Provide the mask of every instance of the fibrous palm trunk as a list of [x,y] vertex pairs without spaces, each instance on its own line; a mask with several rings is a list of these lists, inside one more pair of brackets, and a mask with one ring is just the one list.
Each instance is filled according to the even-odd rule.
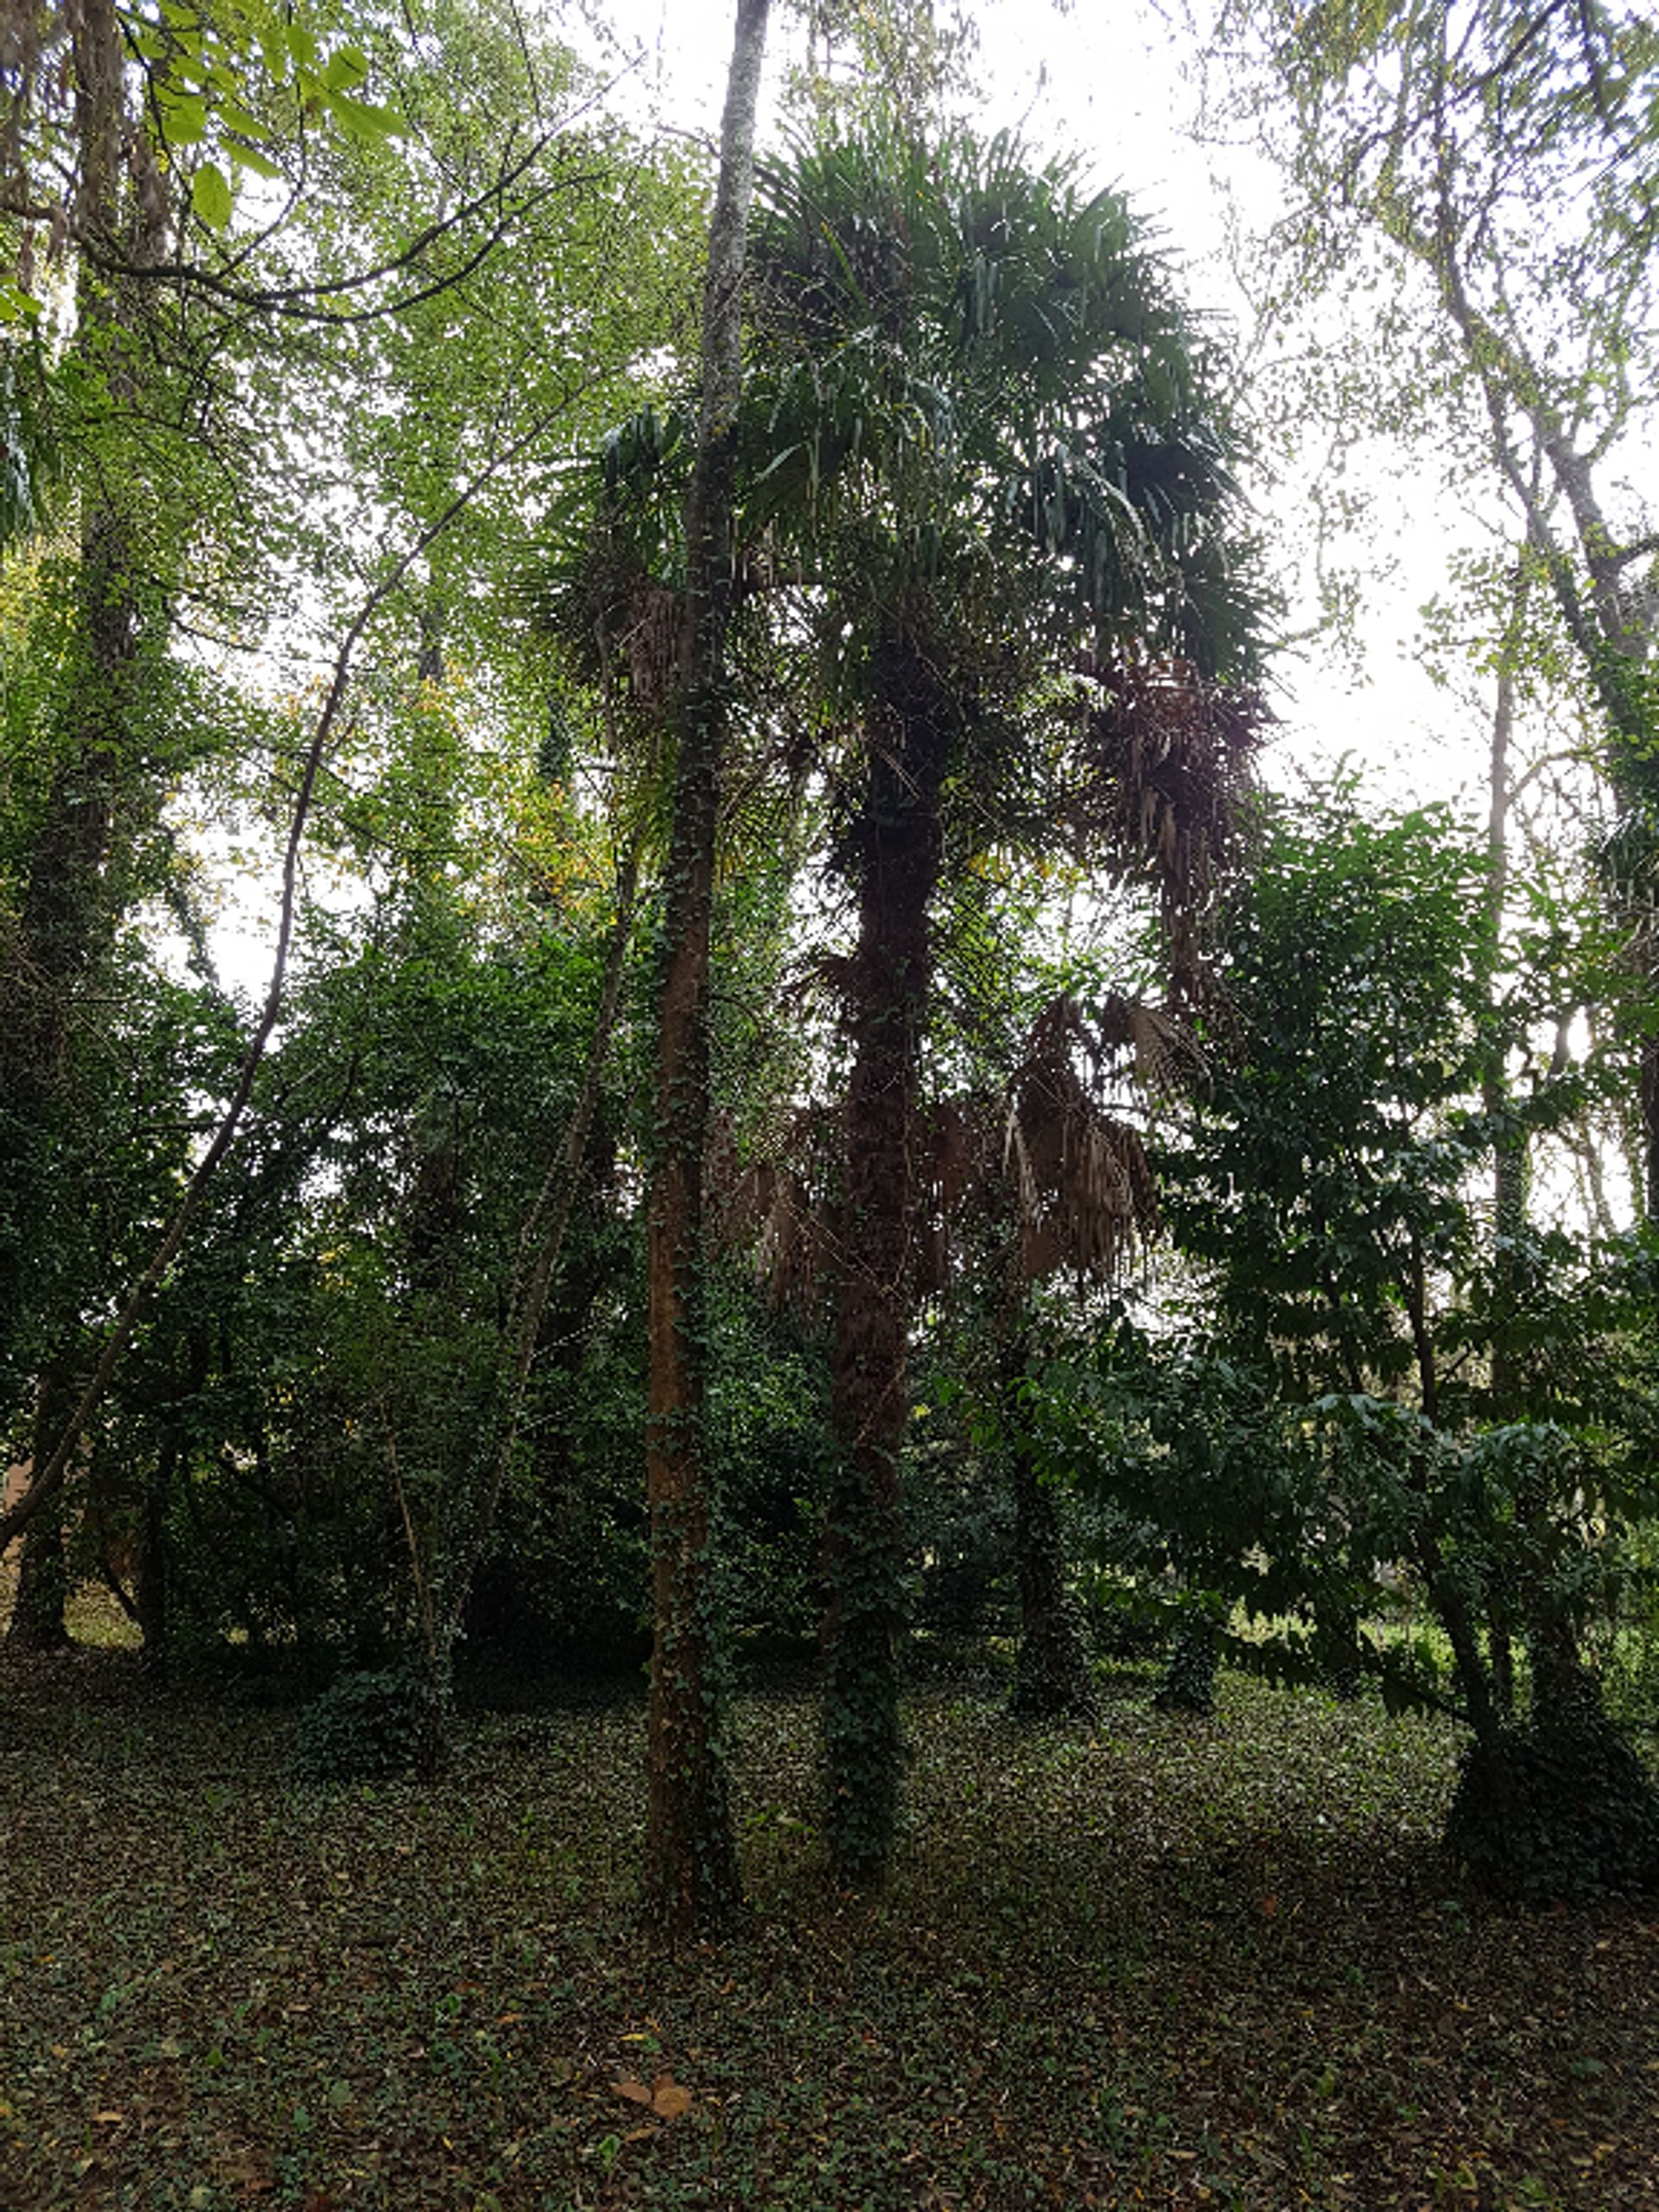
[[898,1459],[907,1418],[907,1343],[912,1306],[922,1036],[930,969],[928,920],[940,864],[940,798],[954,733],[951,700],[920,646],[904,638],[891,639],[875,656],[870,758],[864,803],[852,840],[859,900],[859,942],[852,969],[849,1015],[854,1058],[845,1108],[843,1191],[838,1225],[832,1410],[838,1452],[826,1529],[825,1738],[828,1840],[836,1878],[855,1886],[879,1882],[887,1861],[897,1810],[901,1757],[897,1696],[903,1549]]

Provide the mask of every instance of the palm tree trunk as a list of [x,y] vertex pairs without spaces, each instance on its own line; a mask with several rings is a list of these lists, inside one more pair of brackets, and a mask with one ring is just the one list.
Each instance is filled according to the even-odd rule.
[[921,648],[899,639],[876,654],[871,756],[863,810],[854,833],[853,866],[859,885],[860,938],[851,972],[849,1018],[854,1058],[845,1110],[845,1166],[838,1240],[832,1404],[838,1455],[826,1524],[825,1743],[828,1839],[836,1878],[854,1886],[878,1883],[887,1867],[897,1810],[902,1754],[897,1704],[903,1550],[898,1462],[907,1417],[907,1344],[911,1312],[921,1048],[930,966],[928,918],[940,866],[940,798],[953,734],[951,701]]
[[1014,1449],[1015,1543],[1018,1563],[1020,1613],[1020,1638],[1013,1703],[1015,1713],[1030,1719],[1093,1719],[1098,1709],[1080,1611],[1066,1584],[1063,1528],[1054,1493],[1040,1478],[1029,1450],[1016,1440]]
[[740,1896],[722,1739],[723,1688],[713,1541],[715,1516],[703,1435],[702,1178],[709,1112],[708,1011],[715,853],[727,724],[724,645],[731,587],[731,498],[741,378],[741,303],[753,181],[754,127],[769,0],[740,0],[722,128],[721,168],[709,249],[702,340],[702,397],[697,453],[686,504],[687,587],[673,826],[669,861],[655,1098],[657,1123],[648,1222],[650,1372],[647,1471],[652,1544],[654,1631],[649,1712],[646,1904],[649,1917],[671,1941],[690,1937],[726,1918]]

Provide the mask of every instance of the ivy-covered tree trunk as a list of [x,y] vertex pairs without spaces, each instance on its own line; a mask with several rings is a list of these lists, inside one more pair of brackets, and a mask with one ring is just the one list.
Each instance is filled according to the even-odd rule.
[[[31,1654],[66,1649],[71,1640],[65,1617],[69,1586],[61,1498],[50,1503],[24,1530],[18,1558],[18,1578],[6,1640],[10,1649]],[[33,1464],[39,1465],[42,1454],[50,1449],[73,1401],[73,1377],[61,1362],[49,1364],[40,1386],[33,1431]]]
[[724,1701],[711,1475],[703,1438],[704,1346],[702,1184],[709,1119],[709,986],[715,844],[727,724],[725,635],[731,594],[731,500],[741,379],[741,308],[753,171],[754,124],[768,14],[767,0],[739,0],[704,293],[702,408],[696,454],[685,506],[687,571],[673,822],[666,887],[648,1235],[650,1371],[647,1465],[652,1551],[654,1632],[649,1710],[646,1905],[651,1919],[671,1940],[690,1936],[725,1919],[740,1896],[725,1763]]
[[8,1647],[16,1651],[35,1654],[67,1649],[71,1639],[65,1616],[69,1580],[60,1508],[54,1502],[29,1525],[22,1541],[14,1604],[6,1638]]
[[1220,1651],[1220,1632],[1216,1620],[1207,1612],[1191,1611],[1183,1615],[1176,1626],[1155,1702],[1159,1710],[1206,1718],[1213,1713]]
[[[1019,1716],[1036,1719],[1094,1718],[1098,1708],[1081,1610],[1067,1584],[1063,1525],[1054,1491],[1042,1480],[1015,1419],[1013,1440],[1016,1550],[1021,1626],[1012,1708]],[[1026,1370],[1028,1350],[1024,1337],[1017,1335],[1003,1357],[1004,1396],[1012,1395]]]
[[1020,1601],[1020,1633],[1013,1705],[1015,1713],[1029,1719],[1091,1719],[1098,1707],[1080,1611],[1067,1585],[1062,1522],[1052,1490],[1040,1479],[1027,1452],[1017,1453],[1014,1468],[1015,1532]]
[[849,1018],[854,1058],[845,1108],[843,1190],[838,1224],[832,1401],[837,1456],[826,1526],[825,1717],[827,1830],[834,1872],[845,1884],[869,1886],[884,1875],[896,1819],[902,1756],[898,1706],[903,1548],[898,1462],[907,1417],[907,1344],[912,1294],[921,1047],[930,968],[928,920],[940,862],[940,798],[955,732],[952,702],[918,643],[900,636],[879,648],[872,673],[874,698],[864,804],[850,835],[859,903],[859,941],[851,967]]
[[[0,932],[0,1391],[23,1387],[83,1294],[61,1254],[63,1224],[73,1217],[75,1167],[65,1126],[74,1095],[73,1055],[78,1011],[109,953],[128,889],[124,866],[160,789],[143,738],[145,668],[158,639],[133,538],[132,503],[147,493],[107,444],[110,432],[140,404],[139,335],[147,308],[131,289],[81,260],[77,290],[71,384],[84,408],[75,429],[97,456],[80,492],[79,560],[52,716],[53,764],[12,928]],[[109,0],[87,0],[74,16],[72,44],[79,173],[77,211],[84,233],[153,258],[162,231],[159,208],[139,207],[124,184],[124,48],[120,22]],[[57,1576],[54,1504],[24,1540],[24,1587],[41,1593],[42,1624]],[[43,1466],[57,1439],[37,1437],[36,1467]]]

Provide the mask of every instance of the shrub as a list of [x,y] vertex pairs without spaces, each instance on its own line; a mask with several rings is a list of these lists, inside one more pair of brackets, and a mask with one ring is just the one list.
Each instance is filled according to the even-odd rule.
[[441,1763],[443,1730],[440,1700],[430,1682],[411,1666],[342,1673],[324,1693],[300,1713],[295,1755],[300,1772],[306,1779],[321,1782],[353,1781],[433,1773]]
[[1577,1903],[1605,1894],[1637,1892],[1659,1889],[1659,1797],[1639,1758],[1605,1718],[1589,1709],[1503,1733],[1493,1744],[1473,1743],[1465,1754],[1446,1829],[1446,1845],[1479,1888],[1495,1897],[1528,1904]]

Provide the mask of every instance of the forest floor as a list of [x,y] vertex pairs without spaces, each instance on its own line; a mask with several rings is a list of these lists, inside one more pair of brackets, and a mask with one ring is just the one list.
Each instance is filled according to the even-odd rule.
[[1023,2212],[1040,2207],[1576,2208],[1659,2207],[1659,1904],[1526,1915],[1484,1907],[1464,1894],[1434,1847],[1456,1745],[1439,1726],[1226,1678],[1216,1720],[1185,1723],[1153,1712],[1143,1680],[1115,1680],[1097,1730],[1018,1730],[984,1694],[929,1692],[912,1702],[906,1830],[888,1891],[864,1903],[827,1889],[816,1831],[812,1708],[801,1699],[748,1697],[739,1712],[739,1816],[749,1910],[728,1942],[670,1958],[650,1951],[632,1921],[642,1821],[643,1713],[637,1702],[467,1719],[454,1774],[440,1786],[303,1787],[291,1777],[292,1715],[149,1696],[125,1653],[0,1667],[0,2209],[224,2212],[244,2206],[481,2212],[647,2206],[653,2212]]

